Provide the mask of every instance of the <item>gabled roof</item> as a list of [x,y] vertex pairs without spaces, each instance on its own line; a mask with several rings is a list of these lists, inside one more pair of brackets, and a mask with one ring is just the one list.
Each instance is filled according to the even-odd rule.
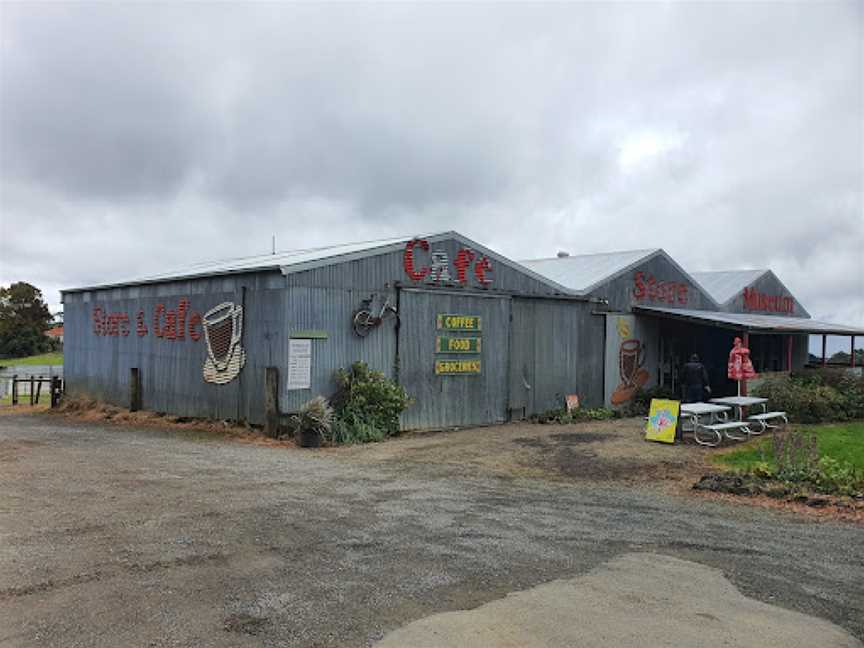
[[663,252],[658,248],[594,254],[578,255],[521,261],[521,264],[578,293],[586,293],[654,255]]
[[766,269],[758,269],[754,270],[739,270],[694,272],[690,275],[696,279],[718,304],[725,304],[739,295],[743,289],[757,280],[770,271]]
[[427,235],[406,236],[279,252],[271,254],[197,263],[174,271],[103,284],[62,290],[61,294],[124,286],[129,286],[271,270],[286,275],[328,265],[342,263],[402,250],[407,242],[420,237],[431,243],[447,240],[456,240],[465,246],[484,254],[496,262],[528,276],[548,286],[560,295],[575,296],[574,292],[559,283],[497,253],[454,231]]

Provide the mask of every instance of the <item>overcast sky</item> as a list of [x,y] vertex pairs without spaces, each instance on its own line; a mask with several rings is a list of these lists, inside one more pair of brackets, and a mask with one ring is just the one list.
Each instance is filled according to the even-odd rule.
[[208,259],[268,253],[274,232],[280,249],[454,229],[514,259],[662,246],[688,270],[771,267],[816,318],[864,325],[864,187],[864,83],[862,2],[531,4],[527,5],[83,5],[0,5],[0,284],[23,279],[39,286],[53,305],[60,289],[163,271]]

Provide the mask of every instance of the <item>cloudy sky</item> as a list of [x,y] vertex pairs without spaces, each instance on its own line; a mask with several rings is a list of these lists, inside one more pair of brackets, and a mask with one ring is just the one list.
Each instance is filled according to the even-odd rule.
[[173,269],[196,261],[269,252],[274,232],[280,249],[454,229],[516,259],[633,248],[663,247],[689,270],[771,267],[817,318],[864,325],[864,216],[862,212],[864,93],[861,2],[640,3],[551,5],[70,5],[0,4],[0,283],[25,279],[41,287],[52,304],[62,288]]

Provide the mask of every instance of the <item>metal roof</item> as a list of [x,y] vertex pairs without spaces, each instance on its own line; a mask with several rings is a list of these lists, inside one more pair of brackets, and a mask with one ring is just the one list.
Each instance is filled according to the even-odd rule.
[[745,288],[767,273],[768,269],[750,270],[713,271],[697,272],[692,272],[691,276],[696,279],[703,288],[720,304],[724,304],[735,297]]
[[661,252],[660,248],[568,256],[542,259],[519,261],[523,265],[572,290],[583,293],[587,292],[623,271],[652,255]]
[[454,239],[469,247],[486,255],[497,262],[509,267],[547,285],[561,295],[572,297],[579,297],[571,290],[550,278],[492,251],[454,231],[449,231],[435,234],[406,236],[279,252],[272,254],[243,257],[198,263],[172,271],[102,284],[61,290],[61,294],[94,290],[235,274],[248,272],[279,271],[285,275],[327,265],[347,262],[403,249],[406,243],[415,238],[423,238],[431,243],[447,239]]
[[633,310],[638,313],[711,325],[734,329],[774,333],[798,333],[848,335],[864,335],[864,327],[858,327],[831,323],[805,318],[719,312],[687,309],[676,309],[659,307],[637,306]]

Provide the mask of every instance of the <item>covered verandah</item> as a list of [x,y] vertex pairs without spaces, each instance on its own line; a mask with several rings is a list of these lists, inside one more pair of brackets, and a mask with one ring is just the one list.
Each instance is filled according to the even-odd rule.
[[822,364],[827,366],[826,345],[827,336],[844,336],[850,339],[850,367],[855,367],[855,340],[864,336],[864,328],[830,323],[804,318],[639,306],[632,309],[636,316],[657,320],[659,332],[659,352],[660,360],[658,383],[679,393],[678,371],[691,354],[697,353],[708,371],[713,392],[716,396],[733,395],[737,390],[737,384],[726,377],[728,355],[735,337],[740,337],[751,352],[750,356],[757,372],[762,375],[803,369],[809,360],[809,335],[822,335]]

